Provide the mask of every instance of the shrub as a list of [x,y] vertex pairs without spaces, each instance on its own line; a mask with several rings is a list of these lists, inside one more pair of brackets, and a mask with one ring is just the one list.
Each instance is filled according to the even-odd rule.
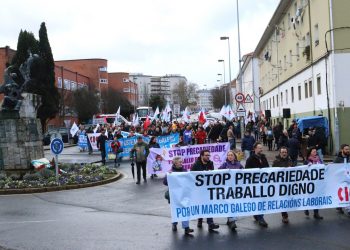
[[54,172],[52,170],[45,168],[43,170],[42,168],[39,172],[40,176],[46,179],[50,178],[50,177],[54,176]]
[[33,181],[38,181],[40,179],[40,175],[36,174],[27,173],[23,176],[23,180],[28,182]]
[[12,174],[8,177],[13,181],[20,180],[21,178],[22,177],[18,174]]

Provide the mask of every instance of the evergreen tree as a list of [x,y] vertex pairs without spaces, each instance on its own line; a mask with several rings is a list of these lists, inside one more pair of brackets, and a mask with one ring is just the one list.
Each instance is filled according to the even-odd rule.
[[160,111],[161,110],[165,108],[166,104],[167,101],[165,100],[163,96],[157,95],[153,95],[150,97],[149,104],[152,108],[153,110],[157,110],[156,109],[158,106]]
[[24,31],[21,30],[19,34],[16,53],[12,60],[11,64],[17,68],[19,68],[20,65],[26,61],[29,56],[29,51],[34,54],[38,54],[39,52],[39,43],[34,36],[34,34],[30,32]]
[[41,25],[39,32],[39,55],[43,61],[43,67],[41,67],[41,73],[39,77],[40,79],[36,93],[40,94],[42,97],[42,104],[38,110],[37,115],[41,122],[43,130],[44,131],[46,127],[47,122],[55,117],[58,112],[59,105],[59,101],[60,97],[57,89],[55,85],[55,72],[54,70],[55,66],[51,48],[48,39],[46,27],[44,21]]

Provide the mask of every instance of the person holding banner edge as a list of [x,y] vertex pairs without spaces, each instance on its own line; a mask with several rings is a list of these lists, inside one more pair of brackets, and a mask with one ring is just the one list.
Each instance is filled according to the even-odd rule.
[[[256,168],[268,168],[269,166],[269,164],[264,154],[262,154],[263,148],[262,144],[260,142],[256,142],[253,146],[253,151],[251,155],[248,158],[246,162],[245,168],[247,169]],[[258,215],[254,215],[254,219],[257,221],[260,226],[264,227],[268,227],[268,225],[264,219],[264,215],[262,214]]]
[[[163,181],[163,184],[167,186],[168,186],[167,177],[168,174],[171,174],[171,172],[187,172],[186,168],[183,167],[182,162],[182,158],[178,156],[173,158],[173,164],[171,170],[165,177]],[[189,221],[182,221],[182,228],[184,229],[185,235],[191,235],[191,234],[194,230],[189,227]],[[173,222],[172,225],[172,230],[173,232],[177,231],[177,222]],[[169,192],[167,198],[168,200],[169,205],[170,203],[170,201]]]
[[[323,162],[318,154],[317,149],[316,147],[312,147],[308,149],[307,158],[305,162],[303,163],[306,165],[310,165],[308,166],[315,164],[323,164]],[[318,209],[314,209],[314,218],[318,220],[322,220],[323,218],[323,217],[319,215],[319,211]],[[304,212],[306,216],[309,216],[309,210],[305,210]]]
[[[209,171],[214,170],[214,166],[212,161],[210,159],[210,151],[208,150],[202,150],[201,152],[200,150],[200,155],[197,159],[195,163],[192,165],[191,170],[192,171]],[[219,225],[214,223],[214,222],[213,218],[207,218],[208,230],[210,231],[214,231],[214,230],[219,228]],[[202,228],[202,225],[203,219],[199,217],[197,225],[198,228]]]
[[[229,152],[228,150],[226,161],[218,168],[221,169],[243,169],[243,167],[239,161],[237,159],[237,155],[233,152],[235,151],[230,150]],[[237,219],[236,217],[228,217],[227,220],[227,224],[232,231],[234,231],[237,227],[236,223]]]

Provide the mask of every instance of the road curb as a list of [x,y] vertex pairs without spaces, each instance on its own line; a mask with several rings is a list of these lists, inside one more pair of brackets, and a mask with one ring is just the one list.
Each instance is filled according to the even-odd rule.
[[0,191],[0,195],[24,194],[37,193],[50,192],[67,190],[84,188],[103,185],[116,181],[123,177],[122,173],[117,173],[114,177],[106,179],[101,181],[88,183],[80,184],[75,184],[62,186],[46,187],[34,188],[14,189],[1,189]]

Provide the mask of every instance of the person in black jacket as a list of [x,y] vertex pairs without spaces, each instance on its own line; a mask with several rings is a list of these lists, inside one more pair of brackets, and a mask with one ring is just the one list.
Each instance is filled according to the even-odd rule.
[[289,140],[288,138],[287,146],[289,154],[290,157],[293,163],[293,166],[296,166],[297,164],[298,156],[300,148],[300,144],[297,138],[297,135],[293,135]]
[[[253,147],[253,152],[247,160],[246,163],[245,167],[246,169],[257,168],[265,168],[269,167],[269,164],[264,154],[262,154],[263,149],[263,145],[259,142],[256,142]],[[260,214],[261,215],[254,215],[254,219],[257,221],[260,226],[264,227],[268,227],[268,225],[264,219],[264,215]]]
[[108,137],[105,135],[106,131],[105,128],[103,128],[100,133],[101,133],[99,137],[97,139],[97,147],[101,152],[102,164],[105,165],[106,163],[105,156],[106,158],[106,152],[105,143],[107,139],[108,141]]
[[[200,156],[197,159],[195,163],[192,165],[191,170],[192,171],[209,171],[214,170],[214,166],[212,161],[210,159],[210,151],[208,150],[203,150],[200,152]],[[219,225],[214,223],[213,218],[207,218],[207,222],[209,231],[212,231],[219,228]],[[198,220],[197,227],[200,228],[202,227],[202,223],[203,219],[201,218],[199,219]]]
[[[288,150],[286,147],[282,146],[279,150],[279,155],[277,155],[272,165],[272,167],[292,167],[293,165],[293,163],[291,159],[288,155]],[[286,224],[289,223],[288,217],[288,213],[286,212],[282,212],[282,222]]]

